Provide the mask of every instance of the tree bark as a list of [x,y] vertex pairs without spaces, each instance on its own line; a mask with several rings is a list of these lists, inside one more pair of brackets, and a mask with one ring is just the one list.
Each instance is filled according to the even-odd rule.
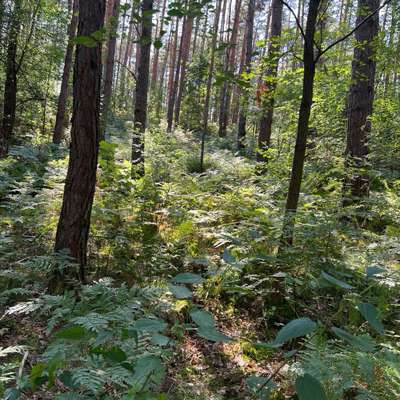
[[119,14],[120,0],[115,0],[113,4],[112,13],[110,20],[109,18],[110,30],[110,36],[108,41],[107,52],[107,56],[105,68],[105,75],[103,93],[103,105],[101,115],[101,123],[100,140],[104,140],[107,126],[110,107],[111,103],[113,88],[114,69],[115,65],[115,59],[117,36]]
[[[368,139],[371,129],[370,117],[373,110],[376,63],[376,45],[375,40],[378,34],[379,28],[379,14],[377,13],[359,28],[355,33],[356,45],[355,43],[352,67],[352,76],[348,99],[348,120],[347,133],[346,164],[348,168],[354,168],[355,170],[351,177],[346,178],[344,184],[344,197],[343,201],[344,205],[354,202],[357,202],[369,195],[369,176],[361,170],[367,168],[368,145]],[[356,24],[360,23],[366,16],[379,7],[379,0],[358,0],[357,20]]]
[[294,227],[302,180],[306,150],[306,146],[309,127],[309,122],[313,98],[313,93],[315,73],[314,46],[314,40],[319,7],[321,0],[310,0],[306,26],[303,57],[304,63],[302,99],[299,112],[295,150],[290,181],[285,210],[282,240],[282,245],[292,245],[293,241]]
[[[68,250],[69,254],[80,265],[79,278],[84,283],[86,278],[87,250],[91,213],[95,190],[100,128],[100,102],[102,63],[101,54],[101,42],[95,47],[77,46],[74,71],[73,102],[73,111],[69,165],[65,184],[62,208],[58,224],[55,245],[55,251]],[[79,13],[78,36],[88,36],[102,28],[104,23],[105,5],[105,0],[79,0]],[[64,290],[69,271],[64,271],[55,275],[50,283],[50,289],[53,291]]]
[[66,113],[66,109],[68,98],[70,76],[73,58],[74,42],[78,20],[79,0],[74,0],[71,20],[68,31],[68,43],[65,55],[64,66],[58,103],[55,126],[53,133],[53,144],[59,145],[63,137],[65,125]]
[[[153,60],[152,70],[151,85],[151,90],[154,91],[157,85],[158,73],[159,55],[160,49],[157,47],[155,50]],[[162,39],[162,35],[164,26],[164,21],[167,1],[163,0],[162,13],[161,12],[160,23],[160,27],[158,35],[160,40]]]
[[132,155],[131,159],[132,165],[132,172],[135,177],[136,172],[139,176],[143,176],[145,172],[144,163],[144,136],[146,128],[148,95],[150,66],[150,58],[152,31],[152,20],[153,0],[143,0],[142,5],[142,21],[141,36],[140,63],[138,69],[138,74],[136,86],[136,93],[134,117],[134,132],[132,142]]
[[8,154],[9,142],[12,136],[15,123],[17,99],[17,75],[19,66],[18,65],[17,58],[18,38],[21,26],[22,0],[16,0],[14,6],[11,19],[7,51],[6,64],[6,76],[4,89],[3,112],[3,116],[2,125],[0,129],[0,158],[4,157]]
[[159,121],[160,118],[161,110],[164,98],[164,84],[165,76],[167,68],[168,58],[170,51],[171,46],[171,42],[173,38],[173,33],[171,30],[170,32],[166,49],[164,55],[161,68],[161,72],[159,78],[158,91],[158,95],[156,101],[156,116]]
[[205,102],[203,116],[203,128],[201,144],[200,165],[200,171],[203,172],[204,166],[205,144],[205,138],[208,128],[208,123],[210,102],[211,90],[213,75],[214,71],[215,57],[215,53],[217,41],[219,22],[220,15],[221,9],[221,4],[222,0],[217,0],[215,16],[214,17],[213,35],[212,38],[210,59],[208,75],[207,80]]
[[187,63],[188,63],[190,48],[192,34],[193,24],[193,16],[188,15],[188,18],[182,44],[182,52],[181,73],[179,87],[175,108],[175,124],[177,125],[179,124],[180,112],[181,105],[183,94],[185,88],[186,76]]
[[[237,43],[240,18],[241,4],[241,0],[237,0],[235,9],[235,13],[229,45],[227,51],[225,72],[227,73],[229,79],[234,74],[236,54]],[[218,133],[220,137],[225,137],[227,133],[228,117],[228,112],[231,99],[232,86],[229,82],[225,81],[222,86],[220,96],[219,130]]]
[[261,85],[264,93],[261,93],[261,101],[263,112],[260,122],[258,142],[258,146],[257,161],[267,161],[265,151],[269,148],[271,138],[274,107],[275,98],[274,93],[276,88],[278,69],[281,47],[282,18],[283,14],[283,3],[279,0],[272,0],[271,9],[271,18],[268,53],[268,64],[265,75],[264,81]]
[[[255,0],[249,0],[248,10],[246,24],[246,44],[245,67],[246,73],[250,73],[251,69],[251,62],[253,50],[253,36],[254,24],[255,4]],[[238,124],[238,150],[244,149],[245,145],[244,141],[246,136],[246,129],[248,102],[248,94],[246,93],[244,98],[242,99],[242,103],[240,107],[239,119]]]

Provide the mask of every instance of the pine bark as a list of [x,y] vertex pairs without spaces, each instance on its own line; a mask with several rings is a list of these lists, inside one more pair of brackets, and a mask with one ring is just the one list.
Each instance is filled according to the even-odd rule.
[[17,75],[19,66],[17,60],[18,39],[21,26],[22,0],[15,0],[10,25],[6,61],[6,74],[4,90],[3,107],[3,115],[2,124],[0,128],[0,158],[4,157],[8,154],[9,142],[12,136],[15,123],[17,100]]
[[[153,60],[152,70],[151,85],[151,90],[154,91],[157,85],[158,75],[158,71],[159,57],[160,49],[157,47],[155,50]],[[161,12],[160,22],[160,26],[158,35],[160,40],[162,39],[162,35],[164,27],[164,22],[166,10],[166,6],[167,2],[166,0],[163,0],[162,13]]]
[[292,245],[294,232],[295,216],[297,211],[303,173],[305,158],[310,116],[313,98],[313,94],[315,73],[314,46],[315,33],[318,16],[318,12],[321,0],[310,0],[306,26],[303,55],[304,65],[302,98],[299,112],[296,141],[289,188],[286,203],[282,239],[282,245]]
[[[235,9],[235,13],[229,45],[227,50],[225,71],[229,78],[234,74],[238,33],[240,18],[241,4],[241,0],[237,0]],[[227,133],[228,117],[229,106],[231,101],[232,86],[229,82],[225,81],[222,86],[220,96],[219,130],[218,133],[220,137],[225,137]]]
[[120,0],[115,0],[113,4],[111,16],[109,20],[110,30],[110,36],[108,41],[107,52],[107,56],[105,68],[105,73],[103,93],[103,105],[101,115],[101,123],[100,140],[105,140],[105,133],[107,125],[112,96],[113,88],[114,69],[115,65],[115,59],[117,36],[119,14]]
[[[246,24],[246,44],[245,65],[245,69],[246,73],[250,73],[251,69],[251,64],[253,49],[253,36],[254,24],[255,4],[255,0],[249,0],[248,10]],[[248,106],[248,95],[246,94],[244,98],[240,107],[239,119],[238,124],[238,150],[242,149],[246,146],[244,142],[246,135],[247,110]]]
[[149,81],[150,67],[150,58],[152,31],[152,17],[151,12],[153,9],[153,0],[143,0],[142,5],[142,17],[140,59],[140,63],[138,67],[138,74],[136,86],[134,121],[134,132],[132,142],[132,156],[131,161],[133,166],[132,171],[142,177],[145,173],[144,162],[144,136],[146,128]]
[[79,0],[74,0],[73,4],[71,21],[70,22],[68,32],[68,42],[65,55],[64,66],[59,97],[56,118],[55,127],[53,133],[53,143],[57,145],[60,144],[64,134],[66,115],[66,110],[69,93],[69,85],[71,69],[72,68],[74,44],[74,39],[76,34],[76,30],[78,22]]
[[[71,256],[80,266],[79,277],[82,282],[86,281],[87,247],[92,207],[95,191],[100,129],[100,103],[102,64],[101,53],[101,42],[95,47],[87,47],[83,45],[77,45],[74,72],[73,99],[73,112],[69,163],[65,186],[61,213],[58,224],[55,245],[55,252],[67,250]],[[104,23],[105,5],[105,0],[79,0],[79,13],[78,36],[88,36],[102,28]],[[50,290],[64,290],[68,272],[60,273],[51,280]]]
[[262,86],[265,92],[261,94],[261,101],[263,112],[260,122],[258,142],[258,146],[257,161],[267,161],[265,154],[265,152],[270,146],[275,98],[274,94],[277,83],[276,81],[278,73],[278,69],[281,47],[282,18],[283,14],[283,3],[279,0],[272,0],[271,9],[271,17],[269,41],[267,60],[268,58],[268,64]]
[[[375,80],[376,64],[376,40],[379,29],[379,18],[378,13],[359,28],[355,33],[356,45],[355,43],[352,67],[352,76],[348,99],[348,115],[346,161],[347,167],[356,169],[351,177],[347,178],[344,183],[344,205],[354,201],[356,202],[369,195],[369,179],[367,174],[363,170],[367,167],[368,145],[368,139],[371,129],[371,123],[370,119],[373,109]],[[356,24],[360,23],[364,18],[378,8],[379,4],[379,0],[358,0],[357,20]]]

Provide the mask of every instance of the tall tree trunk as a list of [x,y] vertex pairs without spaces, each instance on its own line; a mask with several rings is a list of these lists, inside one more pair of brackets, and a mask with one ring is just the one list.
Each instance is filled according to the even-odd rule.
[[[370,118],[373,110],[374,92],[376,64],[376,45],[375,40],[378,34],[379,28],[379,16],[378,13],[359,28],[355,34],[356,43],[354,49],[354,53],[352,65],[352,76],[350,89],[348,99],[348,121],[347,134],[346,163],[349,168],[355,168],[355,173],[344,181],[344,206],[350,202],[357,201],[369,195],[369,179],[367,174],[361,171],[366,168],[368,150],[368,138],[371,128]],[[379,0],[358,0],[357,24],[361,22],[366,16],[378,8],[379,4]]]
[[170,52],[171,44],[173,37],[173,33],[171,30],[170,32],[162,63],[160,75],[159,77],[158,94],[156,101],[156,116],[158,121],[160,118],[161,110],[164,98],[165,97],[164,92],[164,84],[165,76],[167,68],[168,57]]
[[[157,46],[154,53],[152,69],[151,86],[151,90],[154,91],[156,87],[157,84],[158,74],[159,54],[160,50]],[[164,27],[164,22],[166,9],[167,1],[163,0],[162,13],[161,12],[160,23],[160,28],[158,33],[159,37],[159,40],[162,40],[162,36]]]
[[299,112],[296,141],[290,181],[285,210],[282,240],[282,245],[292,245],[293,241],[294,227],[302,180],[306,150],[306,146],[309,127],[309,122],[313,97],[313,92],[315,73],[314,46],[314,40],[319,7],[322,0],[310,0],[306,26],[303,57],[304,62],[303,85],[302,99]]
[[138,76],[136,86],[136,93],[134,117],[134,132],[132,142],[132,155],[131,160],[133,173],[137,172],[139,176],[143,176],[145,172],[144,165],[144,136],[146,128],[147,115],[148,93],[149,84],[151,40],[152,36],[152,20],[153,0],[143,0],[142,5],[142,22],[140,44],[141,42],[140,57],[140,63],[138,69]]
[[[82,282],[86,280],[87,246],[90,226],[91,212],[95,191],[100,129],[100,103],[102,63],[101,54],[101,42],[95,47],[77,46],[74,71],[73,102],[73,111],[69,165],[65,184],[62,208],[58,224],[55,245],[55,251],[68,250],[72,258],[76,260],[80,267],[79,277]],[[104,23],[105,5],[105,0],[79,0],[79,11],[78,36],[88,36],[102,29]],[[50,283],[50,290],[55,291],[65,288],[67,271],[55,276]]]
[[173,79],[172,89],[169,94],[167,108],[167,131],[169,134],[172,130],[173,124],[174,109],[179,81],[181,63],[182,55],[182,48],[183,40],[185,33],[187,23],[187,19],[185,18],[183,23],[180,41],[178,56],[176,59],[176,64],[175,69],[172,73],[172,81]]
[[179,124],[180,112],[181,105],[183,94],[185,88],[186,76],[187,63],[188,63],[190,48],[192,34],[193,22],[193,16],[188,15],[188,18],[182,44],[182,53],[181,72],[178,95],[177,96],[175,108],[175,124],[177,125]]
[[[225,72],[227,73],[228,77],[233,76],[235,67],[236,52],[238,35],[239,24],[240,20],[241,0],[237,0],[235,8],[235,13],[229,45],[227,51]],[[220,96],[219,130],[218,133],[220,137],[225,137],[227,132],[228,118],[228,113],[231,97],[232,86],[229,82],[225,81],[222,86]]]
[[[176,17],[176,22],[171,53],[169,65],[168,87],[167,104],[167,120],[169,120],[171,113],[170,109],[173,101],[174,82],[175,74],[176,63],[178,43],[179,25],[179,21],[180,21],[178,17]],[[169,126],[166,131],[169,132]]]
[[4,157],[8,154],[9,142],[12,136],[15,122],[17,99],[17,79],[18,67],[17,56],[18,40],[21,24],[22,0],[15,0],[14,6],[11,18],[8,43],[6,62],[6,76],[4,89],[3,114],[2,126],[0,128],[0,158]]
[[120,82],[120,91],[119,95],[120,99],[120,103],[122,107],[126,107],[126,96],[127,72],[128,64],[129,60],[132,55],[134,31],[134,27],[135,21],[134,22],[135,8],[133,4],[131,8],[131,13],[129,21],[129,27],[127,39],[125,49],[124,57],[122,67]]
[[217,41],[219,23],[221,8],[221,4],[222,0],[216,0],[216,11],[214,17],[213,35],[212,37],[209,68],[207,80],[205,102],[203,116],[203,128],[201,144],[200,165],[200,171],[203,172],[204,166],[205,144],[205,138],[208,128],[209,109],[210,105],[211,89],[214,70],[215,58],[215,53]]
[[66,113],[66,109],[68,98],[70,76],[73,58],[74,42],[78,20],[79,0],[74,0],[71,20],[68,31],[68,43],[65,55],[64,67],[63,72],[57,110],[55,126],[53,133],[53,144],[59,145],[63,137],[65,125]]
[[258,146],[257,161],[267,161],[265,154],[265,151],[269,148],[271,138],[274,107],[275,98],[274,93],[276,88],[278,69],[281,47],[282,15],[283,17],[283,3],[279,0],[272,0],[271,11],[271,28],[269,37],[268,58],[268,64],[264,79],[265,83],[262,83],[263,93],[261,93],[261,101],[263,112],[260,122],[258,142]]
[[112,11],[112,15],[109,20],[110,30],[110,36],[108,41],[107,52],[107,56],[105,68],[105,75],[103,93],[103,106],[101,112],[101,123],[100,140],[104,140],[107,126],[110,107],[112,98],[113,84],[114,73],[115,59],[117,36],[119,13],[120,4],[120,0],[114,0]]
[[[245,67],[246,73],[250,73],[251,69],[251,62],[253,50],[253,32],[254,24],[255,4],[255,0],[249,0],[248,10],[246,24],[246,44]],[[248,94],[246,93],[241,105],[240,110],[238,125],[238,150],[243,149],[245,146],[244,139],[245,141],[246,131],[247,114],[248,104]]]

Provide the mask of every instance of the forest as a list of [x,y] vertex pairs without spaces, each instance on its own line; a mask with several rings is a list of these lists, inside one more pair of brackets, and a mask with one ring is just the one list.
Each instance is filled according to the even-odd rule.
[[9,400],[400,400],[400,0],[0,0],[0,399]]

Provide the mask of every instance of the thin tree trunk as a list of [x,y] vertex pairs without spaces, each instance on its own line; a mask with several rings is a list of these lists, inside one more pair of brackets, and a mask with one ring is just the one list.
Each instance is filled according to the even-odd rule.
[[134,132],[132,142],[132,155],[131,159],[132,165],[132,174],[136,173],[140,176],[143,176],[145,172],[144,163],[144,136],[146,128],[149,81],[150,65],[150,58],[152,31],[152,20],[153,0],[143,0],[142,5],[142,18],[140,59],[140,63],[138,69],[138,77],[136,85],[136,93],[134,117]]
[[[171,89],[169,93],[167,107],[167,131],[169,134],[172,130],[173,122],[174,108],[178,86],[179,80],[181,62],[182,52],[182,47],[183,39],[186,28],[186,20],[184,20],[181,35],[178,56],[176,59],[177,47],[174,51],[174,61],[176,64],[175,69],[171,71],[172,73],[172,84]],[[176,35],[176,46],[177,44],[178,38]]]
[[[247,26],[246,43],[245,67],[246,73],[250,73],[251,69],[251,63],[253,48],[252,49],[253,39],[254,18],[255,10],[255,0],[249,0],[248,11],[247,15],[246,28]],[[238,125],[238,150],[243,149],[245,146],[244,139],[245,141],[246,133],[247,112],[248,106],[248,94],[246,93],[241,105],[240,110]]]
[[309,122],[313,97],[313,93],[315,73],[314,46],[314,40],[319,8],[321,0],[310,0],[306,27],[303,58],[304,62],[303,85],[303,90],[301,103],[299,112],[295,150],[289,187],[285,210],[282,240],[282,245],[292,245],[294,232],[295,216],[297,211],[303,173],[306,150],[306,146],[309,127]]
[[203,128],[201,144],[200,165],[200,171],[203,172],[204,166],[205,142],[205,138],[208,128],[209,109],[210,103],[211,89],[214,70],[215,57],[215,53],[217,41],[219,22],[220,15],[221,9],[221,4],[222,0],[217,0],[215,16],[214,17],[213,35],[212,38],[210,59],[208,75],[206,89],[206,93],[204,109],[203,118]]
[[15,122],[17,99],[17,81],[18,65],[17,58],[18,38],[21,26],[22,0],[16,0],[14,6],[11,19],[8,43],[6,63],[6,76],[4,89],[3,116],[2,125],[0,129],[0,158],[4,157],[8,154],[9,142],[12,136]]
[[79,0],[74,0],[71,20],[68,31],[68,43],[65,56],[64,66],[58,103],[55,126],[53,133],[53,144],[59,145],[63,137],[65,127],[66,115],[66,110],[69,92],[69,86],[70,76],[73,58],[74,42],[78,20]]
[[119,14],[120,0],[115,0],[113,4],[112,15],[108,23],[111,24],[110,32],[110,36],[108,42],[107,55],[105,71],[105,75],[103,93],[103,104],[101,116],[101,123],[100,140],[104,140],[107,126],[111,102],[112,98],[113,84],[114,73],[115,59],[117,36]]
[[178,93],[175,107],[175,124],[178,125],[179,123],[181,104],[185,87],[187,65],[189,57],[190,48],[192,32],[193,24],[193,17],[189,15],[187,22],[184,36],[182,44],[182,53],[181,74]]
[[[154,91],[157,85],[158,74],[159,54],[160,50],[158,46],[155,50],[153,60],[152,70],[151,85],[151,90]],[[163,32],[165,15],[167,2],[166,0],[163,0],[162,12],[160,22],[160,28],[158,34],[159,35],[159,39],[162,40],[162,34]]]
[[172,48],[170,57],[169,68],[168,79],[168,83],[167,90],[168,88],[167,103],[167,111],[168,113],[168,108],[171,101],[174,84],[175,67],[176,61],[177,49],[178,43],[179,21],[180,21],[178,17],[176,17],[176,22],[175,29],[173,37]]
[[[235,10],[235,14],[233,23],[231,36],[229,46],[227,50],[226,65],[225,72],[227,73],[228,77],[233,76],[234,72],[235,64],[238,33],[240,18],[241,4],[241,0],[237,0]],[[225,81],[221,89],[220,98],[221,106],[220,104],[219,125],[219,133],[218,131],[220,137],[225,137],[227,132],[228,118],[228,112],[231,99],[232,86],[229,82]]]
[[[91,212],[95,191],[100,129],[100,103],[102,63],[101,54],[101,42],[95,47],[77,46],[74,71],[73,104],[73,111],[70,154],[69,163],[64,192],[62,208],[58,224],[55,245],[55,252],[67,250],[72,258],[80,265],[79,277],[82,282],[86,281],[87,245],[90,226]],[[79,11],[78,36],[87,36],[102,29],[104,23],[105,5],[105,0],[79,0]],[[50,283],[50,288],[53,292],[65,289],[68,271],[59,272],[55,275]]]
[[[351,84],[348,99],[348,120],[347,135],[346,164],[348,168],[356,169],[350,178],[345,179],[344,186],[344,197],[343,201],[344,205],[357,201],[369,195],[369,177],[363,170],[367,167],[368,145],[368,139],[371,129],[371,124],[370,119],[373,109],[376,63],[376,45],[375,40],[378,34],[379,28],[379,17],[377,13],[373,18],[371,18],[358,29],[355,34],[356,43],[354,49]],[[360,23],[365,17],[379,7],[379,0],[359,0],[358,5],[357,20],[356,24]]]
[[171,42],[173,39],[173,33],[174,32],[170,31],[167,47],[164,54],[164,58],[162,64],[161,71],[159,79],[158,94],[157,99],[156,114],[158,121],[160,118],[161,110],[164,98],[164,83],[167,66],[168,58],[170,51],[171,46]]
[[268,64],[264,80],[267,83],[261,85],[265,92],[261,94],[261,101],[263,110],[263,114],[260,121],[258,145],[257,161],[267,161],[265,151],[269,148],[271,138],[274,107],[275,98],[274,93],[276,88],[278,69],[281,47],[282,18],[283,14],[283,3],[279,0],[272,0],[271,9],[271,24],[270,37],[268,51]]

